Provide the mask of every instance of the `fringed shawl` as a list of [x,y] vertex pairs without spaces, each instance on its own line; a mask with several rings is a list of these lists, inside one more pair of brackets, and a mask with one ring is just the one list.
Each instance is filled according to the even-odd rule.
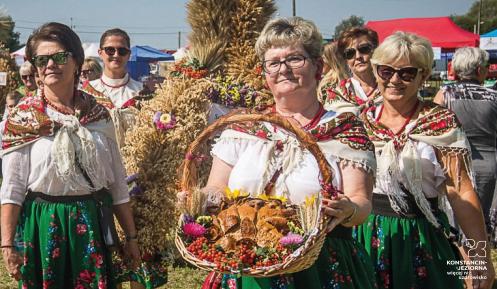
[[[97,189],[105,186],[105,180],[101,179],[96,153],[96,144],[90,131],[98,131],[115,141],[115,134],[108,111],[102,106],[98,104],[93,97],[78,90],[75,96],[75,116],[69,116],[63,124],[50,119],[46,112],[46,104],[39,95],[24,98],[10,113],[3,129],[2,145],[3,155],[26,146],[43,137],[55,137],[50,154],[56,166],[57,176],[67,183],[69,187],[74,187],[78,182],[76,160],[86,172]],[[87,190],[93,189],[88,185]]]
[[[352,164],[365,170],[366,172],[374,174],[376,167],[373,144],[368,138],[361,121],[352,113],[343,113],[338,115],[334,112],[327,112],[322,116],[321,120],[316,127],[312,128],[308,132],[313,135],[325,155],[339,161]],[[242,123],[230,125],[222,135],[222,139],[259,139],[266,140],[274,147],[268,152],[276,154],[281,153],[282,155],[283,163],[278,164],[274,163],[274,158],[270,155],[260,157],[266,159],[268,164],[261,184],[267,184],[271,178],[276,166],[281,166],[283,172],[277,182],[282,182],[293,169],[299,166],[303,158],[304,151],[298,142],[294,135],[280,129],[268,123],[256,122],[258,123]],[[282,151],[277,147],[281,145]],[[269,113],[269,110],[262,113]]]
[[416,150],[416,142],[421,141],[434,147],[438,152],[442,167],[446,173],[455,166],[449,161],[453,159],[463,162],[464,168],[456,164],[457,175],[452,177],[457,189],[460,185],[460,176],[464,170],[471,176],[471,157],[469,144],[461,127],[454,113],[431,102],[423,102],[417,119],[411,121],[406,130],[398,135],[394,135],[385,127],[375,119],[378,107],[372,107],[360,114],[369,137],[374,144],[377,154],[377,178],[376,185],[388,195],[392,207],[395,211],[400,213],[406,209],[407,204],[402,195],[399,182],[401,175],[399,164],[399,159],[403,161],[404,166],[403,173],[407,182],[403,185],[413,195],[417,205],[432,224],[438,227],[439,225],[422,190],[422,171],[421,160]]
[[365,109],[378,103],[381,102],[382,98],[378,89],[374,91],[368,100],[361,99],[355,90],[351,78],[350,78],[339,81],[341,82],[334,85],[326,85],[321,89],[322,101],[326,109],[341,112],[352,112],[358,115]]

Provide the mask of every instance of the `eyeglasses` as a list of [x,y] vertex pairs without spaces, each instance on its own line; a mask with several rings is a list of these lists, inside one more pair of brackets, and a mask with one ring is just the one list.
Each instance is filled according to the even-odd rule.
[[370,44],[363,44],[356,48],[352,48],[352,47],[345,49],[343,54],[345,59],[349,60],[354,58],[356,55],[356,51],[357,51],[361,54],[370,54],[373,50],[373,46]]
[[300,55],[291,55],[286,58],[286,59],[281,61],[277,60],[269,60],[263,61],[263,68],[265,72],[270,73],[270,74],[279,72],[281,68],[281,64],[285,64],[287,68],[294,69],[296,69],[304,66],[305,65],[305,61],[307,57]]
[[59,52],[54,54],[48,55],[39,55],[35,56],[32,58],[32,62],[35,66],[39,68],[47,66],[49,60],[51,59],[58,65],[66,64],[69,56],[72,56],[72,53],[67,51],[62,51],[64,52]]
[[21,79],[27,81],[25,80],[32,79],[34,78],[34,75],[21,75]]
[[398,69],[392,67],[387,65],[377,65],[376,71],[377,71],[378,76],[384,80],[390,80],[396,72],[399,77],[402,80],[406,82],[410,82],[414,80],[416,77],[419,71],[421,71],[424,69],[413,67],[405,67]]
[[119,56],[125,56],[129,54],[130,52],[129,48],[121,47],[118,48],[109,46],[110,47],[104,47],[103,49],[105,53],[109,56],[114,56],[117,50]]
[[81,74],[86,75],[87,75],[93,72],[93,70],[91,69],[86,69],[88,70],[83,70],[82,69]]

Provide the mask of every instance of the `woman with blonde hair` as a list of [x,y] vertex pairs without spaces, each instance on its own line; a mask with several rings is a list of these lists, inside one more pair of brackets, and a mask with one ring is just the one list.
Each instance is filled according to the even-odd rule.
[[342,80],[347,79],[349,76],[347,71],[346,64],[342,56],[338,52],[337,48],[338,48],[336,41],[327,43],[323,47],[323,51],[322,55],[323,59],[323,76],[320,83],[318,90],[319,99],[324,101],[323,96],[327,95],[326,94],[326,88],[334,86]]
[[[448,239],[448,218],[439,207],[439,199],[446,197],[465,236],[480,245],[487,241],[481,207],[471,180],[472,171],[470,149],[465,135],[454,113],[433,103],[418,98],[418,91],[431,72],[433,57],[432,47],[427,39],[406,32],[398,32],[387,38],[375,51],[371,60],[383,102],[362,112],[361,116],[369,136],[375,147],[377,162],[376,184],[373,190],[373,210],[366,223],[358,227],[357,239],[366,247],[374,264],[379,288],[463,288],[463,283],[457,274],[466,274],[453,262],[459,259]],[[489,250],[483,246],[471,260],[482,266],[473,266],[473,288],[490,288],[495,277]]]

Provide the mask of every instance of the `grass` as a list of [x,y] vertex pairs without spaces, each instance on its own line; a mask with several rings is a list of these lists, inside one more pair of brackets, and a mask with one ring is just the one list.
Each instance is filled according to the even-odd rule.
[[[169,279],[168,283],[164,286],[159,287],[159,289],[191,289],[200,288],[203,281],[207,273],[200,270],[187,267],[175,267],[177,268],[169,267]],[[17,282],[13,282],[5,270],[3,261],[0,256],[0,289],[10,289],[17,288]],[[497,250],[492,250],[492,260],[494,265],[497,269]],[[123,289],[129,289],[129,285],[124,284]],[[493,289],[497,289],[497,284],[494,284]]]
[[[193,269],[188,267],[175,267],[177,268],[169,267],[168,283],[164,286],[159,287],[159,289],[191,289],[200,288],[204,279],[208,273],[197,269]],[[0,289],[10,289],[17,288],[17,282],[14,282],[12,278],[9,277],[5,269],[3,261],[0,256]],[[123,287],[123,289],[129,289],[129,287],[126,283]]]

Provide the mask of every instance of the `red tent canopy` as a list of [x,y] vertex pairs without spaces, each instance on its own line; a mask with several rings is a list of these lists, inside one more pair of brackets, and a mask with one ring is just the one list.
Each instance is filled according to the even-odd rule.
[[479,35],[467,31],[459,27],[448,17],[435,17],[431,18],[407,18],[377,21],[368,21],[366,25],[369,28],[375,30],[378,34],[380,42],[382,41],[388,36],[398,31],[410,32],[428,38],[431,42],[433,47],[441,47],[445,49],[453,49],[466,46],[475,47],[479,47]]

